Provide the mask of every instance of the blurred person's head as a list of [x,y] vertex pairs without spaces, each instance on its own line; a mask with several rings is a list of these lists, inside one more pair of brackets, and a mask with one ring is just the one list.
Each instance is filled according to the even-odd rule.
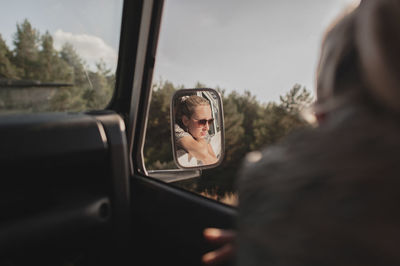
[[356,21],[355,16],[356,10],[347,10],[346,13],[341,14],[328,28],[323,38],[320,54],[319,62],[316,75],[316,94],[317,98],[315,104],[315,112],[319,121],[332,111],[336,109],[349,100],[357,98],[363,91],[364,86],[359,61],[359,57],[355,41]]
[[360,60],[365,79],[368,83],[369,92],[379,105],[393,113],[400,113],[400,51],[400,0],[363,0],[360,5],[356,25],[357,23],[356,41],[360,56]]
[[400,18],[400,0],[363,0],[357,8],[345,12],[328,28],[323,39],[316,79],[316,91],[317,99],[315,105],[316,116],[320,119],[347,103],[353,103],[362,101],[371,107],[387,110],[395,113],[400,111],[400,54]]

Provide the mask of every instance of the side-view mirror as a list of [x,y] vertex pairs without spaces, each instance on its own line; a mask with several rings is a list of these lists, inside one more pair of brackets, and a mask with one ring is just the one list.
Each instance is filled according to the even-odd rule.
[[186,169],[203,169],[216,167],[222,162],[224,154],[224,131],[223,106],[220,94],[216,90],[208,88],[203,88],[199,89],[186,89],[178,90],[173,96],[171,102],[171,127],[172,145],[174,156],[174,161],[179,168]]

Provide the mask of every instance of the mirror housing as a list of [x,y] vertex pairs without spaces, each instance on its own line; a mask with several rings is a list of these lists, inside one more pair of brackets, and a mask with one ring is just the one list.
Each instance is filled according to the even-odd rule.
[[180,169],[202,169],[213,168],[219,165],[222,161],[224,156],[225,146],[223,106],[221,96],[216,90],[209,88],[200,88],[196,89],[182,89],[175,92],[171,100],[171,135],[173,155],[175,163]]

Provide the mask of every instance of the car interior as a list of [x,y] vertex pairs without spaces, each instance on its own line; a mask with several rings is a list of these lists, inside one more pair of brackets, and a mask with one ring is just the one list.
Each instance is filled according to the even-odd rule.
[[[201,255],[215,247],[204,241],[202,232],[205,227],[234,228],[236,209],[167,184],[155,178],[147,176],[143,166],[142,149],[151,92],[151,83],[163,4],[163,0],[136,0],[123,2],[118,64],[116,74],[116,90],[109,105],[103,110],[74,113],[70,112],[27,114],[9,114],[0,116],[0,163],[2,171],[0,201],[2,212],[0,227],[0,265],[201,265]],[[179,175],[178,170],[171,175]]]

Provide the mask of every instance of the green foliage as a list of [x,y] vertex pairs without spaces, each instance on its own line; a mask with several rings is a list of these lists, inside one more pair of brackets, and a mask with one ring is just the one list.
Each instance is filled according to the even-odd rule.
[[60,52],[60,56],[63,61],[67,63],[67,65],[71,68],[67,70],[69,72],[74,83],[78,86],[82,86],[87,84],[87,73],[85,69],[84,63],[75,50],[72,44],[71,44],[67,42],[62,47]]
[[111,70],[107,69],[105,64],[102,60],[96,64],[97,68],[97,72],[93,72],[89,73],[88,78],[89,76],[90,86],[84,92],[83,98],[86,100],[86,104],[88,109],[99,109],[107,105],[108,102],[111,98],[115,81],[114,76],[110,74]]
[[[0,79],[9,81],[22,80],[29,82],[39,81],[43,83],[64,83],[71,84],[74,86],[57,87],[46,89],[41,88],[36,90],[35,97],[36,101],[23,102],[21,100],[28,97],[20,94],[28,92],[23,90],[8,88],[3,88],[0,94],[0,111],[9,111],[22,110],[26,112],[35,111],[80,111],[94,109],[102,109],[107,105],[112,96],[115,84],[115,75],[106,65],[102,59],[99,59],[96,71],[89,71],[84,62],[70,43],[64,43],[60,52],[55,50],[52,35],[47,30],[42,36],[26,19],[21,23],[17,25],[17,30],[13,37],[14,50],[10,50],[0,34]],[[32,91],[36,88],[26,88]]]
[[17,75],[17,71],[15,66],[11,63],[12,55],[11,51],[8,48],[0,33],[0,79],[4,78],[5,79],[12,79],[16,77]]
[[222,95],[224,112],[225,134],[225,143],[226,147],[230,147],[230,149],[226,149],[225,156],[225,162],[232,162],[236,160],[239,155],[245,148],[245,143],[243,140],[245,137],[245,129],[243,126],[245,114],[240,112],[238,107],[235,102],[236,95],[234,92],[225,98],[224,93]]
[[[183,181],[175,184],[190,190],[218,197],[223,197],[235,191],[235,179],[245,154],[251,151],[263,148],[276,143],[297,129],[310,126],[301,116],[302,110],[310,105],[313,100],[307,89],[296,84],[285,95],[280,97],[280,103],[271,102],[266,104],[259,103],[254,95],[247,91],[242,95],[234,91],[227,95],[225,90],[218,89],[222,98],[224,109],[225,135],[225,156],[221,165],[215,169],[204,170],[201,178]],[[177,168],[173,162],[171,141],[169,105],[174,92],[180,88],[174,86],[170,81],[160,82],[153,87],[144,153],[146,167],[150,170]],[[203,84],[198,82],[196,87],[207,87]]]
[[[17,31],[13,38],[14,50],[9,49],[0,34],[0,79],[13,80],[37,80],[43,82],[73,83],[72,87],[53,88],[51,94],[45,96],[47,102],[43,104],[24,104],[14,99],[13,90],[1,90],[0,95],[0,111],[22,109],[30,111],[78,111],[103,108],[111,98],[115,82],[115,76],[101,59],[98,63],[96,71],[88,71],[85,63],[70,43],[65,43],[59,52],[53,48],[53,39],[49,32],[42,35],[33,27],[28,20],[24,20],[21,24],[17,24]],[[219,167],[203,171],[203,177],[179,184],[191,190],[212,195],[223,196],[234,191],[235,178],[244,156],[248,152],[262,148],[277,142],[292,132],[300,128],[309,126],[300,115],[303,109],[310,105],[313,100],[310,93],[296,83],[289,92],[280,97],[280,103],[271,102],[266,104],[259,103],[254,95],[247,91],[242,95],[234,91],[228,94],[222,89],[218,89],[222,97],[224,109],[225,133],[225,159]],[[161,81],[153,86],[151,102],[144,149],[145,162],[147,169],[171,169],[176,167],[173,161],[170,122],[170,101],[174,92],[184,87],[175,85],[168,81]],[[208,87],[204,84],[198,82],[195,87]]]
[[[302,110],[310,105],[313,100],[310,93],[296,83],[285,95],[280,97],[280,103],[271,102],[266,104],[259,103],[254,95],[247,91],[242,95],[234,91],[227,95],[224,89],[218,89],[223,100],[225,131],[225,156],[221,165],[215,169],[204,170],[201,178],[183,181],[175,184],[190,190],[218,197],[222,197],[235,191],[235,179],[245,154],[251,151],[260,149],[278,142],[284,137],[298,129],[310,126],[301,116]],[[180,88],[167,81],[162,81],[153,86],[144,154],[146,167],[150,170],[177,168],[173,162],[170,129],[169,107],[173,93]],[[196,87],[207,87],[203,84],[198,82]]]
[[23,23],[17,25],[17,31],[14,36],[14,40],[13,42],[15,47],[14,52],[14,56],[13,61],[14,65],[18,68],[19,72],[19,76],[23,79],[30,80],[37,78],[40,73],[39,62],[38,63],[39,55],[39,42],[40,36],[38,31],[32,27],[29,21],[26,18]]
[[39,51],[39,55],[38,64],[40,69],[40,73],[36,78],[43,82],[66,82],[70,83],[73,82],[73,77],[71,74],[71,69],[67,62],[66,62],[60,58],[59,53],[54,49],[53,44],[53,39],[51,35],[47,32],[41,36],[41,45],[42,49]]
[[303,110],[304,108],[309,107],[312,102],[313,102],[313,98],[311,96],[310,92],[307,91],[305,87],[302,88],[300,84],[295,84],[291,90],[284,96],[280,96],[281,105],[287,112],[297,114]]
[[234,91],[228,97],[232,102],[227,101],[228,106],[233,104],[237,109],[237,113],[242,114],[244,118],[240,126],[244,130],[244,134],[240,141],[242,148],[237,152],[242,153],[248,151],[254,139],[254,123],[259,117],[261,107],[259,103],[256,99],[256,97],[251,95],[251,92],[245,91],[244,95],[240,95]]
[[[171,82],[165,81],[167,82],[160,82],[153,86],[149,117],[147,126],[145,148],[144,146],[145,154],[145,163],[148,169],[168,169],[177,168],[170,166],[174,166],[173,159],[170,129],[170,101],[176,89]],[[169,168],[162,168],[167,167]]]

